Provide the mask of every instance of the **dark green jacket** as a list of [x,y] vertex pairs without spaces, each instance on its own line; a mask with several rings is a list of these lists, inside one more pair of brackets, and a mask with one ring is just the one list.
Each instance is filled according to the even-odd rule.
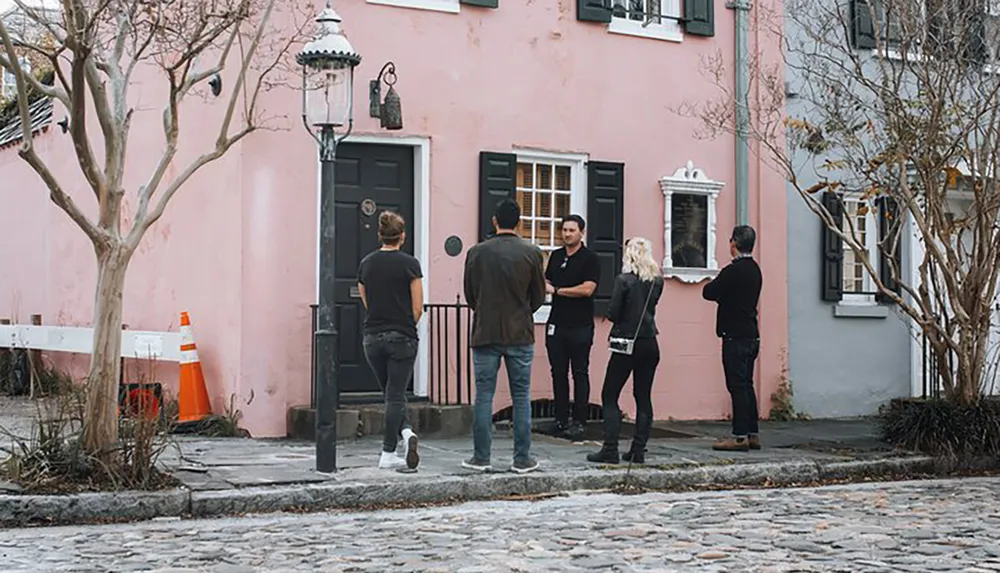
[[471,346],[476,347],[491,345],[528,345],[534,343],[534,328],[533,313],[543,304],[545,295],[545,283],[541,250],[514,234],[500,234],[474,246],[468,252],[465,263],[464,284],[465,297],[474,312]]

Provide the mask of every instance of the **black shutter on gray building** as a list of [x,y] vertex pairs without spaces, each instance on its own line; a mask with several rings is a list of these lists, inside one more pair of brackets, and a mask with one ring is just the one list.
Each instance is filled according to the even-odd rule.
[[871,6],[867,0],[851,0],[851,14],[852,26],[851,26],[853,46],[858,49],[874,49],[876,46],[874,25]]
[[685,30],[688,34],[709,37],[714,36],[714,0],[684,0],[684,20]]
[[967,23],[966,36],[964,46],[964,56],[972,65],[981,65],[989,62],[989,57],[987,39],[986,20],[987,16],[981,7],[977,3],[973,3],[967,8],[969,21]]
[[497,203],[504,199],[511,199],[516,200],[516,169],[517,159],[515,154],[481,151],[480,156],[479,222],[479,241],[483,240],[493,235],[495,231],[492,221]]
[[[879,264],[880,280],[885,286],[898,295],[901,291],[899,284],[893,277],[893,264],[897,270],[897,274],[902,272],[899,240],[900,230],[899,210],[896,201],[890,197],[880,197],[876,202],[878,212]],[[880,302],[891,302],[890,298],[880,292],[875,297]]]
[[612,0],[577,0],[577,19],[581,21],[585,21],[607,23],[611,23],[612,13],[610,4]]
[[601,272],[599,284],[595,294],[595,315],[602,315],[606,313],[613,288],[614,280],[621,268],[624,233],[624,164],[607,162],[589,161],[588,168],[587,247],[596,253],[600,262]]
[[[835,302],[842,300],[843,284],[843,243],[841,238],[822,221],[820,222],[822,235],[821,244],[821,267],[822,271],[821,284],[821,300]],[[827,190],[822,196],[822,204],[831,215],[839,228],[843,229],[843,205],[837,193]]]
[[498,8],[498,4],[499,0],[460,0],[460,3],[472,6],[484,7],[489,8]]

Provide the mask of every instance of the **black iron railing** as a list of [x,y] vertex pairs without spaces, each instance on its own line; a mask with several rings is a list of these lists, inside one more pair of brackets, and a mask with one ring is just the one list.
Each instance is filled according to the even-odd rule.
[[429,344],[428,398],[435,403],[445,405],[473,404],[473,372],[472,355],[470,345],[472,321],[471,307],[461,302],[460,296],[456,296],[456,303],[431,303],[424,306],[429,332],[425,344]]
[[938,362],[938,358],[926,334],[922,335],[922,358],[921,366],[922,370],[921,374],[922,380],[922,398],[940,398],[942,387],[942,378],[939,369]]

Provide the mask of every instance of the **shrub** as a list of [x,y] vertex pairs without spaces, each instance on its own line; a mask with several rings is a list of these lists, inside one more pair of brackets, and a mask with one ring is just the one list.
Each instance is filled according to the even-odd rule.
[[1000,399],[987,397],[970,406],[941,399],[897,399],[882,408],[879,417],[880,434],[885,441],[895,446],[949,458],[1000,457]]

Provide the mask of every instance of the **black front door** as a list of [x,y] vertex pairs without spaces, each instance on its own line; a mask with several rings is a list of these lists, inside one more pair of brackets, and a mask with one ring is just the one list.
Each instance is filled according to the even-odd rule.
[[407,222],[407,242],[402,249],[413,255],[414,172],[412,147],[404,146],[350,143],[343,143],[337,148],[336,176],[336,303],[339,320],[339,384],[342,392],[356,394],[382,391],[365,359],[362,345],[365,310],[357,288],[357,269],[362,258],[379,247],[377,234],[379,213],[387,209],[400,213]]

